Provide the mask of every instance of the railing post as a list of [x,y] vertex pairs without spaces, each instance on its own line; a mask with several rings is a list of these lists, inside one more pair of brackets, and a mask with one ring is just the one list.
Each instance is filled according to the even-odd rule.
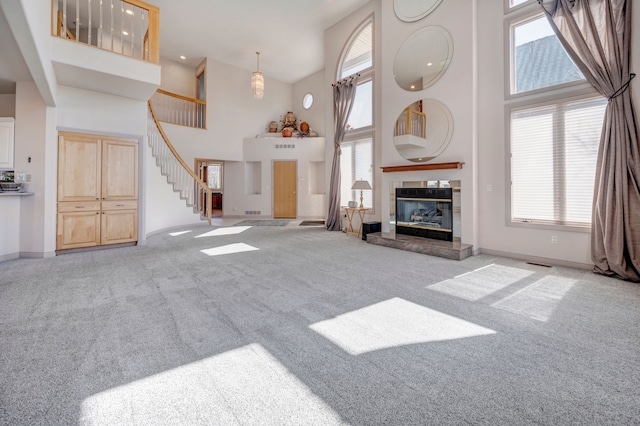
[[160,40],[160,16],[159,9],[154,6],[148,8],[148,31],[149,35],[148,44],[148,61],[159,65]]

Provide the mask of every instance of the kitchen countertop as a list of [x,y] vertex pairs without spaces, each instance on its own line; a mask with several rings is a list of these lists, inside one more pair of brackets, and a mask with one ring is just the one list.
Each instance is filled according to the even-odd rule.
[[35,194],[31,192],[9,191],[0,191],[0,197],[5,196],[31,196]]

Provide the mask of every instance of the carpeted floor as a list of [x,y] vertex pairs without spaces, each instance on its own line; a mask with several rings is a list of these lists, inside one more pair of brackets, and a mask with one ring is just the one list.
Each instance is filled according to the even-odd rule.
[[520,425],[632,425],[640,420],[640,286],[572,269],[530,265],[520,261],[481,255],[458,262],[371,245],[354,237],[316,227],[198,227],[151,235],[146,246],[73,253],[46,259],[19,259],[0,263],[0,424],[5,425],[440,425],[453,424]]

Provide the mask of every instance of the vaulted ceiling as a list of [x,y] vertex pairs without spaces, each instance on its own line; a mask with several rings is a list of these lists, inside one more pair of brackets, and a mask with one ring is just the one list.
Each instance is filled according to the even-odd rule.
[[[195,67],[206,57],[248,70],[256,70],[256,51],[260,52],[260,70],[268,77],[292,84],[324,68],[324,31],[369,1],[364,0],[187,0],[178,2],[174,0],[152,0],[148,2],[159,6],[161,14],[161,57]],[[10,31],[4,15],[0,11],[0,93],[13,93],[16,81],[30,79],[29,72]],[[186,56],[184,61],[179,56]]]

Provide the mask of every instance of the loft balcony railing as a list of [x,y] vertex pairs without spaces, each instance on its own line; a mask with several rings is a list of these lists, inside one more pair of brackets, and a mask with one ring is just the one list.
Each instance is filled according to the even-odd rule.
[[190,98],[176,94],[160,89],[158,89],[151,98],[158,120],[163,122],[190,127],[203,129],[205,128],[206,106],[206,101]]
[[150,4],[137,0],[53,0],[52,17],[53,35],[138,59],[159,64],[159,8]]
[[394,136],[412,135],[421,138],[426,138],[426,115],[422,112],[409,108],[406,108],[401,114],[397,120],[394,132]]

